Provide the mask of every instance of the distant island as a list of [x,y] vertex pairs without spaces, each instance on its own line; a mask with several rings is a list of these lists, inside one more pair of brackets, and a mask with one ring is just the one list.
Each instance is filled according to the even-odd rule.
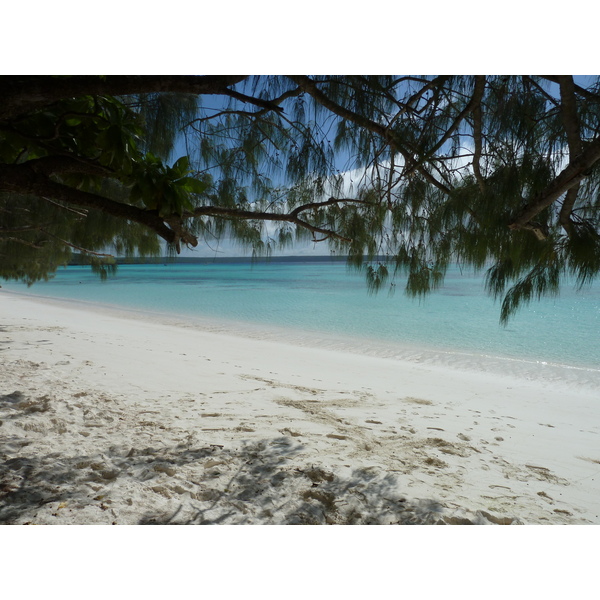
[[[116,257],[116,263],[120,265],[135,264],[162,264],[166,265],[171,264],[211,264],[215,263],[228,264],[275,263],[313,263],[344,262],[347,260],[347,256],[326,255],[322,256],[308,255],[293,256],[253,257],[250,256],[234,257],[183,257],[179,256],[173,257],[168,256],[154,257]],[[75,254],[69,262],[69,266],[80,266],[89,265],[89,259],[80,254]]]

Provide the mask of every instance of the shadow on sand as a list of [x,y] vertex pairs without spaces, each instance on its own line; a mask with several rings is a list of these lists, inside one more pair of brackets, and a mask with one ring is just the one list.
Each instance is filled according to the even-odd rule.
[[[25,430],[23,435],[4,435],[0,444],[0,524],[47,523],[56,523],[175,524],[472,524],[490,522],[489,515],[475,514],[468,517],[449,517],[449,511],[433,500],[410,501],[405,498],[395,476],[379,468],[347,469],[337,474],[322,466],[309,463],[303,455],[304,446],[294,438],[285,436],[257,441],[242,441],[233,448],[215,445],[194,448],[184,444],[173,446],[147,446],[100,447],[95,455],[73,455],[75,444],[65,444],[65,451],[45,454],[29,450],[30,441]],[[15,393],[0,398],[4,404],[12,403],[21,409],[13,413],[42,412],[46,409],[43,398],[28,404],[23,394]]]

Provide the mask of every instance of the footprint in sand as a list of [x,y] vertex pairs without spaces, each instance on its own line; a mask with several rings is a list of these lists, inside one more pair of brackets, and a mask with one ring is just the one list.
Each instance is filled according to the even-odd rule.
[[[406,397],[402,399],[406,402],[425,406],[428,405],[432,405],[433,403],[432,401],[424,399],[412,397]],[[419,414],[417,413],[412,413],[415,414]]]
[[576,458],[596,464],[600,464],[600,459],[591,458],[589,457],[577,456]]
[[552,498],[547,494],[545,492],[541,491],[542,492],[537,492],[538,497],[539,496],[545,501],[550,504],[553,504],[554,502]]

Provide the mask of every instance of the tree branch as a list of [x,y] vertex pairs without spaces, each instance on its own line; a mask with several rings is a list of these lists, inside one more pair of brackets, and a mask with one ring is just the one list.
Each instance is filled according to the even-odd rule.
[[88,161],[78,157],[65,155],[53,155],[30,160],[18,166],[28,166],[35,172],[48,176],[59,173],[82,173],[90,175],[98,175],[104,177],[114,175],[113,171],[96,163]]
[[267,110],[274,110],[278,112],[283,112],[283,109],[279,105],[267,100],[256,98],[237,92],[233,90],[227,90],[223,93],[230,97],[241,101],[247,103],[260,107]]
[[173,92],[195,94],[227,94],[232,91],[227,88],[244,80],[248,76],[231,75],[187,76],[160,75],[156,76],[80,76],[64,77],[42,76],[1,76],[0,81],[0,119],[11,119],[49,105],[63,99],[89,95],[104,95],[117,96],[144,93]]
[[[258,100],[266,106],[263,110],[252,112],[240,110],[231,110],[227,109],[208,116],[195,119],[189,123],[197,131],[199,130],[193,125],[196,123],[201,123],[226,115],[235,115],[246,116],[250,118],[255,118],[263,116],[266,113],[274,110],[280,113],[284,112],[282,108],[279,105],[286,99],[300,95],[303,91],[299,88],[289,90],[278,97],[268,101]],[[232,97],[241,96],[235,92],[234,94],[226,94]]]
[[473,132],[474,140],[473,169],[474,174],[481,192],[485,193],[485,183],[484,178],[481,172],[480,164],[482,153],[482,113],[481,102],[485,88],[486,82],[485,76],[476,76],[476,90],[480,87],[481,89],[476,98],[476,102],[473,111]]
[[[582,96],[582,97],[595,102],[600,102],[600,95],[595,94],[580,86],[575,83],[574,89],[578,95]],[[543,78],[554,83],[559,83],[560,77],[561,76],[544,75]]]
[[546,99],[548,101],[555,106],[558,107],[559,103],[556,98],[552,96],[538,83],[530,76],[523,76],[523,80],[529,84],[535,87]]
[[573,221],[571,217],[573,210],[581,184],[578,183],[568,190],[564,201],[563,202],[559,215],[559,222],[569,237],[573,231]]
[[85,254],[89,254],[95,256],[107,258],[114,258],[114,256],[110,254],[96,252],[88,249],[83,248],[65,240],[55,235],[44,229],[40,228],[39,230],[43,233],[72,248],[81,252]]
[[1,237],[0,235],[0,240],[13,242],[22,244],[23,245],[39,250],[43,249],[45,247],[42,245],[40,245],[29,242],[20,238],[10,237]]
[[576,157],[572,159],[568,166],[539,194],[528,204],[525,206],[509,226],[510,229],[529,229],[528,225],[531,220],[544,209],[556,201],[559,197],[570,189],[579,184],[586,176],[587,172],[600,158],[600,138],[596,138],[593,142],[589,143],[583,152]]
[[580,134],[580,128],[579,119],[577,113],[577,103],[575,95],[575,85],[572,76],[558,76],[561,98],[560,111],[568,142],[570,157],[573,158],[581,153],[582,147],[582,142]]
[[[389,144],[392,149],[401,154],[404,158],[406,165],[410,168],[414,165],[416,161],[412,153],[401,144],[394,132],[386,127],[346,108],[336,103],[326,96],[317,86],[315,82],[306,76],[287,76],[301,88],[318,102],[335,114],[364,128],[380,136]],[[421,164],[416,167],[422,175],[432,184],[445,193],[449,194],[451,190],[446,186],[430,174]]]
[[442,137],[428,152],[425,160],[430,159],[443,145],[447,141],[460,125],[463,120],[480,104],[485,88],[485,76],[475,76],[475,85],[473,94],[469,101],[463,110],[459,113],[450,127]]
[[[206,206],[198,207],[189,215],[193,217],[204,216],[208,216],[235,219],[288,222],[297,225],[314,233],[319,233],[346,242],[351,242],[352,240],[341,235],[332,230],[323,228],[313,225],[298,217],[302,212],[317,209],[336,204],[343,203],[348,203],[369,204],[362,200],[346,198],[346,199],[329,198],[327,201],[304,204],[287,213],[279,213],[260,211],[243,210],[232,207]],[[184,217],[188,217],[187,213]]]
[[311,224],[290,213],[277,213],[257,211],[242,210],[229,207],[206,206],[196,208],[192,216],[208,216],[231,219],[270,221],[276,221],[292,223],[308,230],[314,233],[320,233],[329,237],[333,237],[341,241],[348,242],[353,241],[331,230],[325,229]]
[[290,214],[292,216],[296,216],[302,212],[305,212],[309,210],[317,209],[332,205],[342,203],[370,204],[363,200],[347,198],[340,199],[332,197],[325,201],[310,203],[302,205],[294,209]]
[[[561,100],[560,110],[563,123],[567,138],[570,159],[572,159],[580,154],[582,150],[582,142],[580,132],[580,125],[577,113],[577,102],[575,94],[575,86],[572,76],[558,76],[558,80],[560,88]],[[579,182],[568,190],[566,197],[562,205],[559,216],[559,221],[566,233],[570,235],[573,228],[573,224],[571,218],[571,213],[575,203],[580,186]]]
[[154,231],[167,242],[177,245],[180,239],[193,246],[197,245],[197,238],[186,232],[177,232],[167,226],[162,218],[154,211],[148,211],[132,205],[124,204],[96,194],[76,189],[53,181],[43,174],[37,172],[26,163],[19,165],[0,165],[0,190],[18,194],[29,194],[43,198],[48,197],[71,205],[82,206],[96,209],[113,216],[130,220],[145,225]]
[[18,227],[4,228],[0,228],[0,235],[8,233],[19,233],[31,231],[36,231],[40,229],[40,226],[37,225],[33,226],[26,226]]

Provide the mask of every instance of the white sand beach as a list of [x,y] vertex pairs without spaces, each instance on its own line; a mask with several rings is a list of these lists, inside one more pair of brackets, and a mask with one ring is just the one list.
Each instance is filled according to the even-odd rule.
[[139,524],[143,523],[230,524],[443,524],[599,524],[600,516],[600,392],[592,381],[533,378],[332,350],[214,330],[183,322],[168,324],[149,317],[135,317],[78,304],[31,298],[0,290],[0,522],[19,524]]

